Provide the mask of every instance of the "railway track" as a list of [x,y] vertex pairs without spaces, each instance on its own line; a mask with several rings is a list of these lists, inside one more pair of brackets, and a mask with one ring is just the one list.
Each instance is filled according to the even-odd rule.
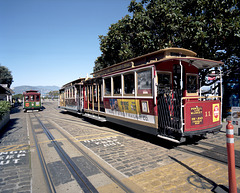
[[[73,138],[68,136],[63,130],[61,130],[60,126],[53,122],[49,120],[49,123],[45,124],[48,120],[36,113],[31,114],[33,115],[29,115],[32,125],[39,125],[36,127],[32,126],[32,130],[34,137],[35,143],[40,160],[40,162],[44,172],[44,176],[46,180],[49,192],[59,192],[56,187],[54,183],[53,175],[51,173],[51,168],[49,168],[49,163],[47,163],[44,153],[44,151],[41,145],[43,142],[37,138],[40,130],[39,126],[40,126],[42,131],[41,135],[44,133],[47,138],[50,142],[61,159],[61,160],[65,165],[68,169],[73,177],[80,188],[82,192],[98,192],[97,188],[94,185],[90,179],[85,174],[79,166],[71,156],[64,148],[62,142],[67,141],[72,147],[72,149],[76,149],[79,153],[84,156],[84,158],[100,171],[104,175],[108,178],[108,180],[124,192],[130,192],[128,193],[134,192],[131,187],[129,187],[122,182],[120,177],[104,165],[95,160],[85,149],[77,144]],[[58,137],[61,136],[60,140],[55,137],[56,132]],[[136,187],[133,188],[136,190]]]
[[[185,144],[176,146],[166,145],[166,148],[172,149],[173,148],[178,151],[202,157],[221,163],[226,165],[228,164],[227,159],[227,152],[226,147],[223,147],[219,145],[210,143],[202,140],[203,141],[200,141],[196,144]],[[75,119],[64,118],[64,121],[74,123],[72,124],[81,125],[85,125],[86,123],[81,120],[82,121],[73,120]],[[235,155],[236,159],[235,160],[236,164],[236,168],[240,169],[240,151],[235,151]],[[94,126],[89,126],[93,129],[108,131],[106,130],[98,127],[93,125]],[[113,130],[112,132],[117,134],[120,135],[126,136],[125,134],[118,132],[117,132]],[[55,117],[52,119],[58,120],[61,118]]]
[[[187,144],[175,147],[175,150],[187,153],[198,156],[202,157],[218,162],[226,165],[228,164],[228,160],[227,149],[224,147],[218,145],[203,141],[199,141],[198,144]],[[239,169],[240,169],[240,151],[236,151],[235,149],[235,167]]]

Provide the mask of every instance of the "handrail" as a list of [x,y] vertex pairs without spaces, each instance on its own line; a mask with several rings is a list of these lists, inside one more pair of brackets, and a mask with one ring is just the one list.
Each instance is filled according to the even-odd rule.
[[215,98],[222,98],[222,96],[208,96],[204,97],[182,97],[182,100],[191,99],[202,99]]

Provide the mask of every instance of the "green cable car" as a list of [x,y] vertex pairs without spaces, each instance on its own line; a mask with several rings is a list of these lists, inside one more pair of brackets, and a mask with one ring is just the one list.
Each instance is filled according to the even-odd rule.
[[28,110],[41,110],[42,108],[41,99],[41,95],[38,91],[34,90],[30,90],[23,93],[23,108],[25,113]]

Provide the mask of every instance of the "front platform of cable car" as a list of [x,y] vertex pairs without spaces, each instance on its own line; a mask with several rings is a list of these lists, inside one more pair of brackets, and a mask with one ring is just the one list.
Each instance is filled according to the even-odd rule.
[[[217,66],[217,62],[196,58],[181,60],[176,58],[165,61],[156,67],[157,75],[157,99],[158,121],[158,137],[163,138],[178,143],[184,142],[187,138],[191,138],[195,136],[204,136],[209,133],[217,134],[221,128],[221,113],[222,109],[221,100],[222,91],[221,70],[214,69],[216,81],[214,81],[212,86],[209,86],[209,82],[205,83],[205,78],[213,75],[205,74],[203,78],[199,70],[206,68],[212,68]],[[211,88],[208,92],[203,92],[201,87],[207,85]],[[168,72],[165,70],[167,65]]]

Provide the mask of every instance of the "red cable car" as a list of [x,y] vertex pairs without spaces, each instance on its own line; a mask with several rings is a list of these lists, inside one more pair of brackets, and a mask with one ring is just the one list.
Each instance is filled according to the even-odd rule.
[[[204,135],[208,133],[216,133],[220,131],[221,127],[221,117],[222,107],[221,103],[222,95],[222,74],[220,68],[221,62],[196,57],[196,53],[187,49],[179,48],[169,48],[160,50],[119,63],[93,73],[93,78],[76,83],[79,100],[84,101],[78,103],[78,112],[89,117],[104,121],[109,121],[151,134],[176,142],[182,142],[188,137],[192,137],[198,135]],[[210,69],[208,75],[206,69]],[[205,73],[200,73],[203,69]]]

